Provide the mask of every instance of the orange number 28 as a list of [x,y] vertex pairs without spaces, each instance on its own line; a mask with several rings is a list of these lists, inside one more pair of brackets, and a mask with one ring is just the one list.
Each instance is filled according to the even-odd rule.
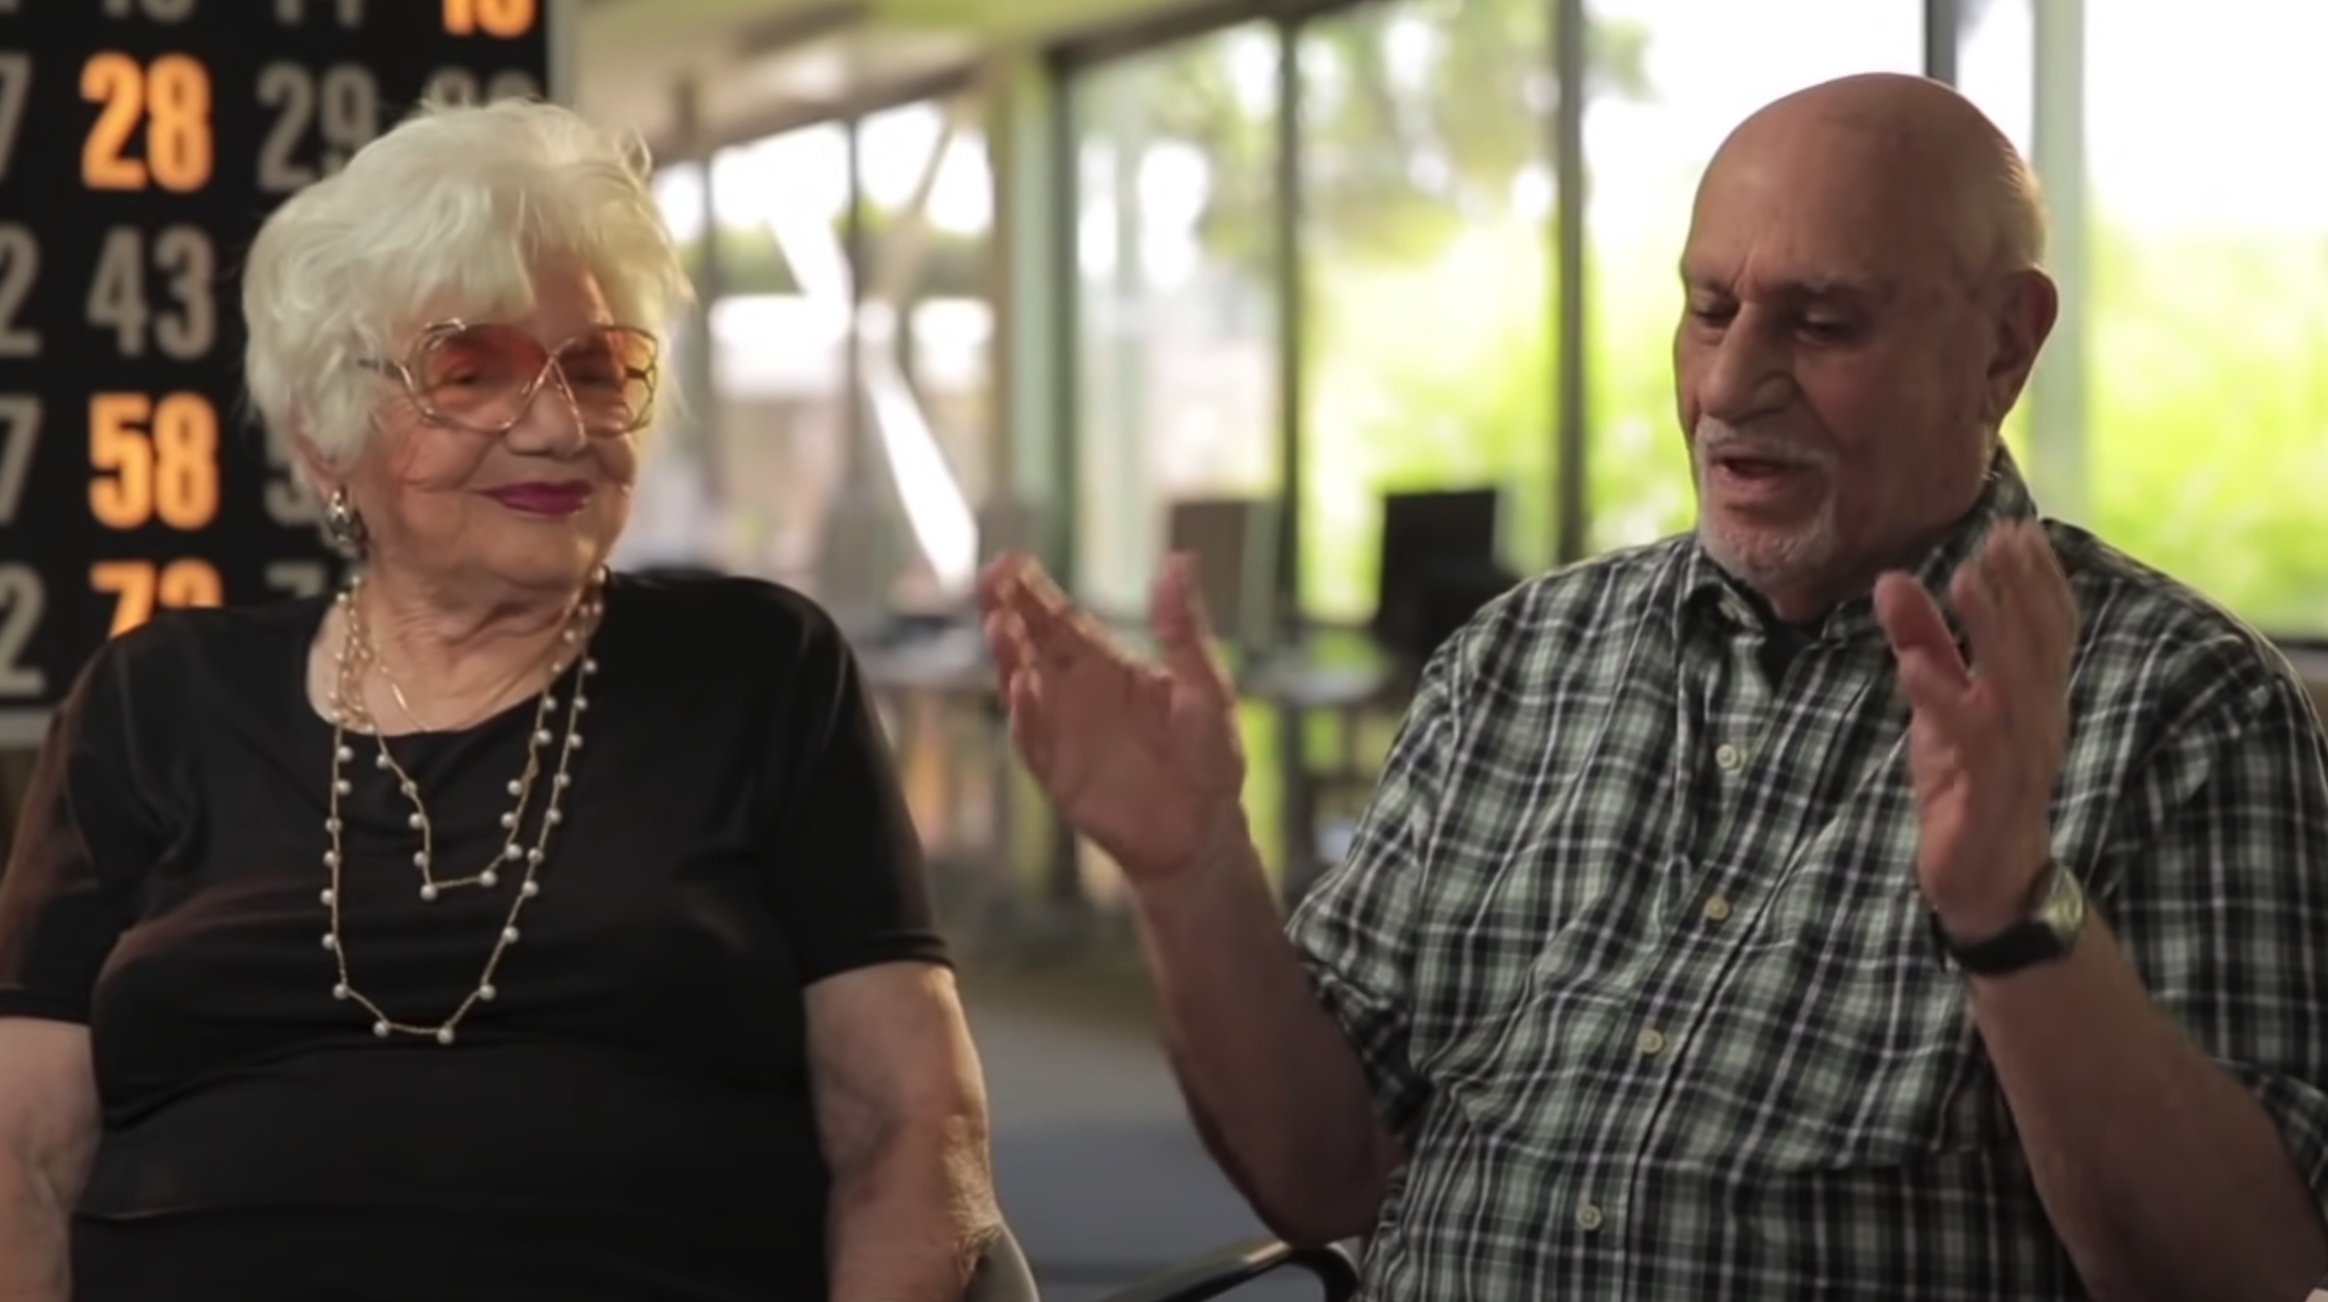
[[[210,181],[214,164],[210,84],[202,63],[186,55],[163,55],[146,68],[119,52],[100,52],[87,61],[81,77],[82,98],[103,107],[83,146],[82,178],[85,185],[96,190],[140,190],[152,185],[181,194],[199,190]],[[126,153],[141,124],[144,128],[144,158],[132,157]]]

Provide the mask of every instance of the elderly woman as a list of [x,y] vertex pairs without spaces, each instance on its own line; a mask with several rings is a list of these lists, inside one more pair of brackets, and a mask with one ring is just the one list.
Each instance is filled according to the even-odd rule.
[[921,881],[915,841],[851,655],[827,616],[795,592],[748,580],[650,581],[607,572],[654,407],[658,326],[685,287],[637,157],[555,106],[506,103],[422,112],[279,210],[250,251],[248,378],[256,411],[297,449],[358,578],[334,599],[167,615],[103,648],[57,716],[0,890],[0,1296],[9,1302],[495,1298],[495,1302],[956,1298],[998,1223],[988,1183],[983,1087]]

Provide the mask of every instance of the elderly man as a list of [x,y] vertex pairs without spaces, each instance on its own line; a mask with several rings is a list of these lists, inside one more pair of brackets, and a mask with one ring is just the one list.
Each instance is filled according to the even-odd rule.
[[1724,144],[1703,180],[1685,253],[1674,369],[1702,512],[1696,532],[1527,582],[1476,618],[1429,665],[1351,853],[1281,929],[1238,802],[1242,771],[1229,704],[1181,567],[1167,570],[1154,603],[1163,663],[1126,658],[1022,559],[988,575],[988,623],[1021,752],[1069,819],[1122,862],[1134,889],[1175,1063],[1210,1146],[1273,1228],[1302,1241],[1366,1234],[1374,1299],[2188,1299],[2295,1302],[2328,1266],[2328,748],[2300,683],[2260,639],[2189,591],[2063,523],[2040,522],[1999,434],[2056,316],[2032,179],[2010,145],[1961,97],[1921,79],[1869,75],[1813,87],[1759,111]]

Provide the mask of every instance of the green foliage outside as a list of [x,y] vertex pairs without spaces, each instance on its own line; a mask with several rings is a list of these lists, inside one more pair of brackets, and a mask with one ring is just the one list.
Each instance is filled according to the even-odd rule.
[[[1372,604],[1382,491],[1500,483],[1507,490],[1507,558],[1525,572],[1551,562],[1555,481],[1548,229],[1504,200],[1516,173],[1545,166],[1547,87],[1540,0],[1411,0],[1377,5],[1305,27],[1303,602],[1314,614],[1361,617]],[[2115,545],[2176,575],[2269,633],[2328,634],[2328,240],[2247,233],[2165,236],[2112,224],[2105,210],[2091,238],[2084,504],[2075,514]],[[1687,193],[1665,231],[1593,232],[1588,279],[1589,540],[1598,549],[1687,529],[1695,513],[1673,409],[1669,346]],[[1155,136],[1197,144],[1220,182],[1204,221],[1208,255],[1268,282],[1277,198],[1273,109],[1239,92],[1264,29],[1229,33],[1145,57]],[[1645,36],[1629,27],[1596,30],[1593,94],[1655,97],[1641,73]],[[1426,18],[1438,35],[1428,76],[1396,75],[1385,52],[1394,18]],[[1248,718],[1247,741],[1257,779],[1247,793],[1260,827],[1274,826],[1274,723]],[[2076,504],[2036,474],[2025,410],[2007,425],[2041,500],[2067,510]]]
[[2251,234],[2143,238],[2105,227],[2094,243],[2089,453],[2090,526],[2125,550],[2189,582],[2267,633],[2308,639],[2328,634],[2328,366],[2328,230],[2308,237]]
[[[1319,615],[1361,616],[1372,603],[1381,491],[1490,481],[1506,487],[1508,558],[1525,571],[1550,563],[1554,518],[1551,232],[1508,202],[1515,176],[1544,161],[1553,103],[1541,0],[1404,0],[1367,6],[1305,25],[1300,36],[1306,339],[1302,584],[1305,604]],[[2328,235],[2158,234],[2110,222],[2106,197],[2090,247],[2086,429],[2033,432],[2022,412],[2010,436],[2085,439],[2085,504],[2073,514],[2125,550],[2186,580],[2266,631],[2298,637],[2328,634],[2328,367]],[[1672,225],[1663,231],[1592,232],[1588,285],[1589,537],[1599,548],[1687,528],[1694,513],[1673,409],[1668,344],[1679,295],[1669,270],[1680,248],[1688,194],[1675,193]],[[1095,75],[1140,77],[1156,137],[1194,142],[1213,160],[1219,182],[1202,225],[1209,255],[1266,280],[1276,214],[1274,102],[1250,93],[1255,46],[1274,51],[1273,35],[1258,25],[1186,43]],[[1629,25],[1597,25],[1588,62],[1595,97],[1657,98],[1642,70],[1648,35]],[[2075,499],[2037,476],[2039,498],[2071,511]]]
[[[2328,343],[2328,237],[2147,237],[2106,227],[2092,243],[2086,498],[2080,521],[2127,552],[2188,582],[2266,632],[2302,638],[2328,634]],[[1354,523],[1382,488],[1438,482],[1505,482],[1515,497],[1515,561],[1541,562],[1550,526],[1549,378],[1540,232],[1486,229],[1465,233],[1431,261],[1340,279],[1325,312],[1343,323],[1319,365],[1317,459],[1307,507],[1328,520],[1305,539],[1304,590],[1327,608],[1363,608],[1376,561]],[[1668,279],[1634,286],[1595,270],[1588,468],[1596,545],[1619,545],[1686,528],[1694,515],[1672,402],[1668,340],[1679,295]],[[1608,261],[1625,268],[1655,264],[1628,256]]]
[[[2298,639],[2328,635],[2328,368],[2328,317],[2328,240],[2234,236],[2158,239],[2105,228],[2092,243],[2086,508],[2080,521],[2120,548],[2200,589],[2267,634]],[[1332,322],[1314,377],[1302,580],[1307,601],[1328,612],[1364,612],[1375,580],[1375,495],[1392,488],[1495,481],[1508,487],[1508,558],[1528,570],[1549,560],[1553,491],[1544,234],[1515,222],[1463,231],[1431,260],[1337,275],[1317,310]],[[1668,277],[1637,284],[1602,271],[1671,263],[1622,253],[1593,267],[1590,482],[1594,545],[1607,548],[1687,529],[1695,515],[1672,397],[1668,344],[1679,293]],[[2033,466],[2025,409],[2007,429],[2024,467]],[[1249,748],[1273,756],[1279,733],[1249,728]],[[1265,811],[1274,792],[1249,786],[1248,802]]]

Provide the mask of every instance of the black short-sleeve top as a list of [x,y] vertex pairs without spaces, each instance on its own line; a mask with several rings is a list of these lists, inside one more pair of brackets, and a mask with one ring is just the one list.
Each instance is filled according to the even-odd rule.
[[[198,1221],[216,1235],[248,1231],[264,1253],[296,1252],[299,1225],[443,1221],[452,1253],[547,1254],[614,1293],[761,1297],[820,1277],[825,1178],[810,1111],[804,989],[845,970],[894,961],[942,962],[914,834],[852,654],[830,619],[800,593],[745,579],[652,580],[616,574],[588,658],[552,691],[587,693],[560,821],[488,1001],[464,1018],[454,1043],[376,1034],[370,1013],[338,996],[324,898],[334,734],[307,697],[307,655],[328,603],[169,613],[101,649],[56,715],[0,890],[0,1013],[87,1023],[105,1124],[81,1221],[109,1232]],[[353,984],[396,1020],[433,1025],[474,990],[523,875],[423,899],[410,808],[364,736],[343,768],[341,934]],[[387,740],[426,805],[439,877],[494,861],[536,720],[530,700],[472,729]],[[398,1268],[375,1259],[325,1267],[284,1296],[333,1296],[341,1277],[383,1290]]]

